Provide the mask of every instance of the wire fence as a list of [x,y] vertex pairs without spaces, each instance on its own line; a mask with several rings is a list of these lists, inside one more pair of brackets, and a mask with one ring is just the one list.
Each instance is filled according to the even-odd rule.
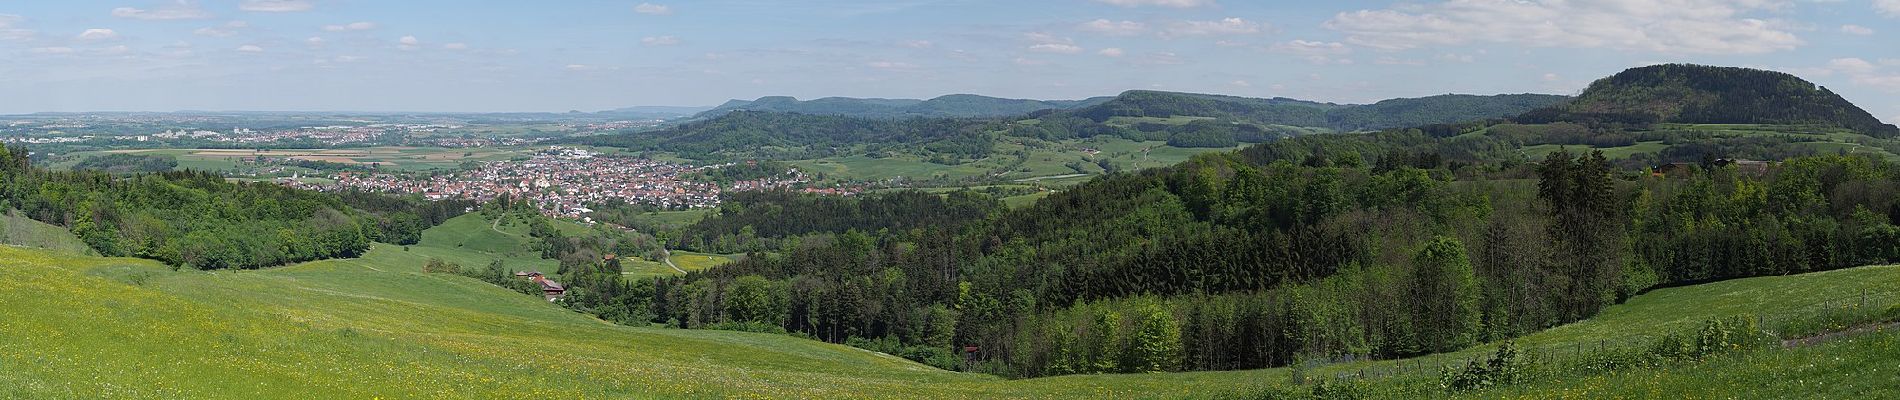
[[[1794,344],[1795,339],[1848,328],[1845,324],[1859,324],[1879,321],[1890,307],[1900,307],[1900,290],[1876,291],[1863,289],[1851,294],[1828,298],[1810,304],[1769,313],[1750,313],[1738,315],[1716,316],[1711,318],[1749,317],[1767,334],[1781,340],[1784,346]],[[1344,380],[1365,380],[1417,375],[1428,372],[1435,375],[1449,368],[1462,368],[1468,365],[1485,363],[1493,357],[1499,345],[1484,345],[1472,350],[1456,353],[1444,353],[1401,359],[1379,360],[1363,356],[1343,356],[1330,359],[1304,368],[1328,370],[1316,376]],[[1574,342],[1519,346],[1517,350],[1532,362],[1552,362],[1564,359],[1575,360],[1594,354],[1650,348],[1667,336],[1687,333],[1694,325],[1675,326],[1671,332],[1636,333],[1590,342],[1578,341]],[[1366,361],[1377,363],[1353,368],[1342,364]]]

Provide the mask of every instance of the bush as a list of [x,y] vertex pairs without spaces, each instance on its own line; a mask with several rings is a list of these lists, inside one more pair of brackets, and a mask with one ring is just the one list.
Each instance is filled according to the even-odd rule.
[[1441,371],[1441,387],[1454,391],[1466,391],[1521,382],[1527,377],[1528,363],[1522,359],[1521,354],[1513,342],[1507,342],[1501,345],[1491,358],[1483,362],[1474,362],[1467,365],[1462,369],[1449,368]]

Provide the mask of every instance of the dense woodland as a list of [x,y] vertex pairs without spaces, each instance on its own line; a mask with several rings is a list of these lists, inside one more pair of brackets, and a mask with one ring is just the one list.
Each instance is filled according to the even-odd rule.
[[461,212],[465,204],[424,202],[418,199],[387,199],[368,194],[338,195],[296,190],[272,183],[233,183],[216,174],[189,171],[116,175],[98,171],[53,172],[32,166],[23,147],[0,150],[0,209],[16,209],[34,219],[67,228],[102,255],[150,258],[176,266],[204,269],[257,268],[328,258],[353,257],[362,254],[374,240],[405,245],[419,240],[422,229]]
[[755,191],[727,193],[722,206],[699,222],[683,229],[673,244],[679,248],[716,253],[738,253],[775,250],[784,247],[787,238],[799,238],[814,234],[840,233],[851,230],[867,232],[896,231],[951,226],[962,222],[982,219],[1003,209],[1002,204],[989,196],[966,190],[952,192],[942,195],[911,190],[886,193],[871,193],[852,197],[810,195],[787,191]]
[[1276,141],[1229,154],[1207,155],[1171,168],[1112,175],[1066,190],[1021,210],[970,213],[916,228],[796,223],[773,228],[784,204],[825,200],[770,197],[735,199],[725,214],[689,229],[799,238],[738,262],[679,278],[579,285],[575,306],[634,322],[657,322],[682,327],[784,332],[884,351],[944,367],[1025,376],[1079,373],[1236,369],[1291,365],[1305,359],[1347,356],[1387,358],[1453,350],[1591,317],[1604,307],[1651,288],[1739,277],[1794,273],[1900,260],[1896,247],[1900,166],[1860,155],[1797,157],[1759,174],[1721,165],[1661,177],[1617,167],[1597,153],[1557,152],[1542,160],[1515,159],[1484,150],[1500,139],[1435,138],[1431,128],[1364,135],[1323,135]]
[[1632,122],[1823,125],[1849,129],[1878,138],[1900,137],[1900,128],[1887,124],[1827,89],[1787,73],[1741,68],[1678,64],[1663,64],[1627,70],[1595,82],[1572,102],[1526,114],[1527,119],[1534,122],[1593,120]]
[[154,155],[122,154],[116,153],[88,158],[73,165],[72,170],[93,170],[116,174],[164,172],[173,170],[177,165],[176,157],[168,155]]

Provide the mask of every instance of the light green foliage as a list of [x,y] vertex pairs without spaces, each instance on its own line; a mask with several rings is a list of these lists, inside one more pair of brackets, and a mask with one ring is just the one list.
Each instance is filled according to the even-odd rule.
[[1475,343],[1482,331],[1478,284],[1472,265],[1466,255],[1463,244],[1454,238],[1440,237],[1426,244],[1416,255],[1413,266],[1413,281],[1414,327],[1419,330],[1420,351],[1436,352],[1455,350]]

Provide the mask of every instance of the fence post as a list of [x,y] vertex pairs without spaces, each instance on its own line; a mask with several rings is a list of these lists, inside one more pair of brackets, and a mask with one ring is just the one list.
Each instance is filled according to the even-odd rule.
[[1866,289],[1862,288],[1860,295],[1860,304],[1861,308],[1865,308],[1867,305],[1867,294]]

